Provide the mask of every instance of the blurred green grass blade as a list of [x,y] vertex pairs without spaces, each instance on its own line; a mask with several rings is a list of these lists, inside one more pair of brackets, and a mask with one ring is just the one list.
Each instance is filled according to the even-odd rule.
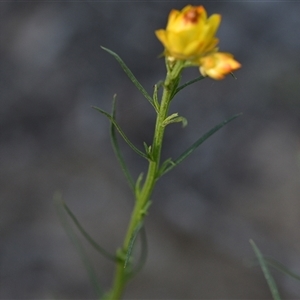
[[98,298],[99,298],[103,295],[103,291],[98,282],[96,274],[94,269],[89,259],[84,247],[81,243],[74,231],[67,220],[66,216],[65,215],[64,207],[62,197],[60,193],[55,193],[54,197],[54,201],[58,216],[63,227],[67,235],[75,247],[86,269],[89,279],[95,290],[97,294]]
[[[119,146],[117,140],[115,126],[112,121],[111,123],[110,130],[111,139],[114,151],[121,166],[123,172],[127,180],[132,191],[134,192],[135,188],[135,185],[133,180],[131,176],[124,160]],[[116,117],[116,96],[115,94],[113,98],[112,111],[112,117],[115,121]]]
[[131,257],[132,252],[136,238],[139,232],[143,225],[143,223],[142,221],[137,224],[131,237],[129,243],[128,251],[127,251],[125,260],[124,264],[124,268],[126,268],[129,261]]
[[264,259],[260,251],[256,245],[253,240],[250,240],[250,243],[258,259],[265,278],[269,286],[272,296],[274,300],[281,300],[276,284],[267,266],[267,264]]
[[135,147],[130,141],[120,127],[112,116],[108,113],[101,109],[97,107],[93,106],[92,108],[93,108],[106,116],[111,122],[118,131],[127,144],[139,155],[144,158],[148,160],[148,159],[147,155]]
[[106,51],[114,57],[118,62],[121,66],[124,71],[133,83],[143,95],[150,103],[155,109],[155,106],[152,98],[145,89],[139,82],[136,78],[131,71],[120,57],[119,55],[109,49],[102,46],[101,47],[102,49]]
[[160,177],[168,172],[175,167],[185,159],[195,150],[206,140],[224,126],[235,119],[241,115],[241,113],[235,115],[228,119],[222,122],[214,127],[206,133],[200,138],[190,147],[179,156],[176,160],[172,161],[170,161],[169,166],[164,169],[159,175],[159,177]]
[[285,266],[281,263],[274,259],[269,257],[265,257],[264,255],[264,259],[267,264],[277,270],[299,281],[300,281],[300,276],[290,270]]
[[173,96],[174,96],[181,90],[190,85],[203,79],[205,78],[207,78],[201,75],[200,76],[194,79],[189,81],[178,87],[175,91]]
[[117,261],[117,258],[113,255],[111,254],[99,245],[85,230],[75,216],[67,205],[64,201],[61,201],[61,204],[80,232],[93,248],[101,254],[110,260],[115,261]]

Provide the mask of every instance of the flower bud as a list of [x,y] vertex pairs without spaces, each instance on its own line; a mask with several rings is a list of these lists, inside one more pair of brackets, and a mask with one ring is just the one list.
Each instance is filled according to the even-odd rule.
[[200,73],[204,76],[208,76],[212,78],[217,80],[225,78],[224,77],[224,76],[240,68],[241,64],[235,60],[234,60],[233,56],[229,53],[216,52],[209,55],[201,58],[199,63],[200,65],[200,69],[199,67]]

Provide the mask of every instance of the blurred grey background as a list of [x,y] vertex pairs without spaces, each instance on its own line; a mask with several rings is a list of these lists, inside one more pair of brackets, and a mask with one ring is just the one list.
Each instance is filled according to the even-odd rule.
[[[159,182],[153,196],[153,204],[146,222],[149,246],[149,257],[144,270],[129,284],[125,294],[125,299],[271,299],[269,290],[259,267],[249,267],[248,262],[255,258],[248,239],[254,239],[263,253],[273,257],[300,274],[300,137],[300,4],[296,1],[273,2],[233,1],[44,1],[0,1],[0,95],[1,99],[0,120],[1,210],[0,299],[92,299],[97,298],[79,256],[63,230],[54,208],[53,195],[58,190],[83,225],[99,243],[112,252],[121,244],[132,206],[132,197],[110,145],[109,121],[90,107],[94,105],[109,111],[113,94],[118,93],[118,121],[130,138],[141,150],[144,141],[151,142],[155,115],[150,105],[138,92],[112,56],[100,49],[101,44],[119,54],[150,93],[154,84],[165,77],[164,60],[157,57],[164,50],[154,34],[154,30],[165,27],[170,9],[182,9],[187,4],[204,5],[209,14],[222,13],[222,22],[219,30],[220,50],[233,53],[243,67],[235,73],[237,80],[229,76],[223,81],[204,80],[187,88],[175,99],[171,110],[186,117],[190,123],[183,130],[178,123],[167,128],[163,158],[176,157],[211,127],[236,113],[243,112],[242,116],[225,127],[202,145],[196,152]],[[114,266],[85,244],[103,287],[107,290],[111,284]],[[296,299],[300,297],[299,282],[273,271],[275,279],[284,298]],[[146,163],[120,141],[126,159],[135,178],[146,169]],[[184,81],[198,76],[198,69],[185,70]]]

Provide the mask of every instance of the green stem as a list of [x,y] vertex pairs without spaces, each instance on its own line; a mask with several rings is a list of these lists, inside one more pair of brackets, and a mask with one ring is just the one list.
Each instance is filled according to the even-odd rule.
[[149,160],[148,170],[146,178],[142,188],[136,195],[136,200],[122,248],[117,254],[120,259],[118,260],[112,290],[106,295],[105,299],[110,299],[115,300],[120,299],[124,290],[127,281],[128,269],[124,267],[125,258],[128,251],[131,239],[137,227],[143,221],[150,203],[150,198],[156,182],[160,161],[162,145],[165,130],[165,126],[162,124],[168,115],[169,107],[171,101],[178,84],[180,74],[184,64],[178,60],[171,69],[169,67],[164,85],[164,88],[161,103],[157,115],[154,136],[151,151],[152,151],[151,160]]

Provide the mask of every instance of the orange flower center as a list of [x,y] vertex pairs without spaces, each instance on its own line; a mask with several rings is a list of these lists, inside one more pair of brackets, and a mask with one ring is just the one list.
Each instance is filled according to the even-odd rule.
[[198,19],[200,15],[200,14],[197,10],[196,8],[193,8],[186,12],[186,14],[184,16],[184,21],[187,23],[193,23],[193,24],[197,23]]

